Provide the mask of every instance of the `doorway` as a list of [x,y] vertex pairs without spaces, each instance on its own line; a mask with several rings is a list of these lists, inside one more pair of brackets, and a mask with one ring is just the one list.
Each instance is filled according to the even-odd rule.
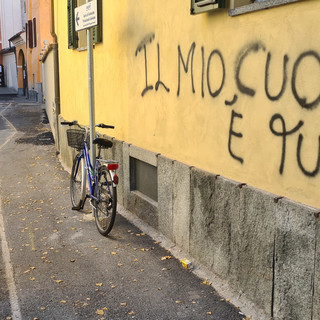
[[28,96],[28,85],[27,72],[27,68],[25,60],[25,56],[23,51],[21,48],[18,55],[18,62],[17,66],[18,72],[18,91],[19,95],[26,96]]

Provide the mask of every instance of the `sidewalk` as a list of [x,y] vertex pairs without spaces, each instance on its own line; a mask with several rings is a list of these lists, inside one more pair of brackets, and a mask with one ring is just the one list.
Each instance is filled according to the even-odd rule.
[[11,88],[4,87],[0,87],[0,98],[1,100],[5,98],[12,98],[17,97],[18,93],[17,91]]
[[[228,299],[220,298],[209,284],[182,267],[180,262],[158,242],[154,240],[119,214],[109,237],[102,237],[96,229],[89,204],[81,213],[71,210],[69,194],[69,175],[61,166],[56,156],[54,143],[50,138],[49,125],[45,123],[43,109],[37,104],[24,103],[19,99],[8,102],[0,101],[0,228],[5,231],[0,233],[0,277],[0,320],[20,313],[20,319],[151,319],[198,319],[241,320],[245,318],[239,309],[228,303]],[[13,269],[13,279],[5,270]],[[5,253],[7,245],[9,255],[9,260]],[[7,287],[2,279],[6,278]]]

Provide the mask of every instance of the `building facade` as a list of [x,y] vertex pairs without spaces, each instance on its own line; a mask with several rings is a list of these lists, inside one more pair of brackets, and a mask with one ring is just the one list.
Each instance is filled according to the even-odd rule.
[[15,47],[12,42],[17,38],[20,43],[24,41],[23,31],[25,27],[25,4],[24,0],[16,0],[10,1],[0,0],[0,12],[1,34],[2,48],[0,52],[4,69],[4,85],[17,91],[18,91],[18,86],[17,67],[16,60]]
[[2,48],[0,52],[4,67],[4,78],[5,86],[16,90],[19,95],[25,96],[32,100],[42,102],[43,98],[41,64],[40,60],[43,53],[43,49],[52,39],[50,31],[50,12],[51,0],[23,0],[5,1],[0,1],[1,25]]
[[50,31],[50,14],[51,0],[26,0],[26,39],[27,37],[26,46],[27,55],[26,57],[28,72],[27,78],[28,88],[28,97],[41,103],[43,100],[43,91],[41,67],[41,59],[44,49],[48,43],[52,42],[52,37]]
[[[216,282],[221,281],[234,291],[232,301],[244,309],[253,304],[258,311],[255,319],[300,319],[320,317],[320,293],[319,288],[320,256],[318,252],[320,159],[320,133],[317,120],[320,115],[320,42],[317,30],[320,19],[320,2],[316,0],[217,1],[214,5],[205,0],[177,1],[161,0],[154,1],[141,0],[137,1],[109,2],[97,1],[104,6],[99,11],[99,26],[94,32],[95,121],[115,125],[115,131],[100,131],[114,140],[114,149],[105,154],[119,160],[121,181],[118,190],[120,203],[163,234],[200,264],[204,265],[216,275]],[[55,122],[53,127],[63,162],[70,167],[74,152],[67,146],[65,129],[58,126],[59,120],[77,120],[84,125],[89,124],[87,54],[85,33],[75,31],[74,8],[84,2],[74,0],[54,2],[54,22],[59,48],[59,110],[52,104],[53,98],[47,102],[47,113]],[[52,57],[46,72],[54,68]]]

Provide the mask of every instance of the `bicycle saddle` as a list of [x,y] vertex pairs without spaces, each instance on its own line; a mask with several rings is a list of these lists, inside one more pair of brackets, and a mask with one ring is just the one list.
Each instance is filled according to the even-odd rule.
[[96,138],[93,140],[93,144],[96,144],[102,147],[103,148],[111,148],[113,145],[113,143],[109,140],[102,138]]

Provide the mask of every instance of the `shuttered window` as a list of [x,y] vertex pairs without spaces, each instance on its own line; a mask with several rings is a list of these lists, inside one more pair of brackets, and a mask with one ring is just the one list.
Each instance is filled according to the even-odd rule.
[[190,10],[191,14],[197,14],[209,11],[214,9],[225,8],[225,0],[191,0],[191,8]]
[[32,28],[33,30],[33,48],[37,46],[37,38],[36,23],[36,18],[33,18]]
[[102,42],[102,9],[103,11],[102,4],[102,0],[98,0],[97,2],[98,16],[98,25],[94,27],[92,32],[93,36],[93,43],[97,43]]
[[67,6],[68,12],[68,48],[72,49],[77,48],[77,44],[75,26],[75,21],[74,12],[75,4],[75,0],[68,0],[68,8]]
[[29,48],[33,48],[33,35],[32,20],[28,20],[27,26],[28,30],[27,36],[28,34],[28,40]]
[[28,22],[26,24],[27,35],[27,39],[26,43],[27,47],[31,48],[35,48],[37,45],[37,39],[36,18],[33,18],[33,20],[28,20]]
[[234,16],[242,14],[256,11],[266,9],[291,3],[300,1],[302,0],[247,0],[230,0],[230,7],[229,14],[230,16]]
[[[73,49],[85,49],[87,45],[86,30],[84,30],[77,32],[75,30],[75,20],[74,9],[77,7],[86,3],[86,0],[68,0],[68,48]],[[97,0],[98,12],[98,25],[92,29],[93,39],[93,43],[97,43],[102,42],[102,0]]]

